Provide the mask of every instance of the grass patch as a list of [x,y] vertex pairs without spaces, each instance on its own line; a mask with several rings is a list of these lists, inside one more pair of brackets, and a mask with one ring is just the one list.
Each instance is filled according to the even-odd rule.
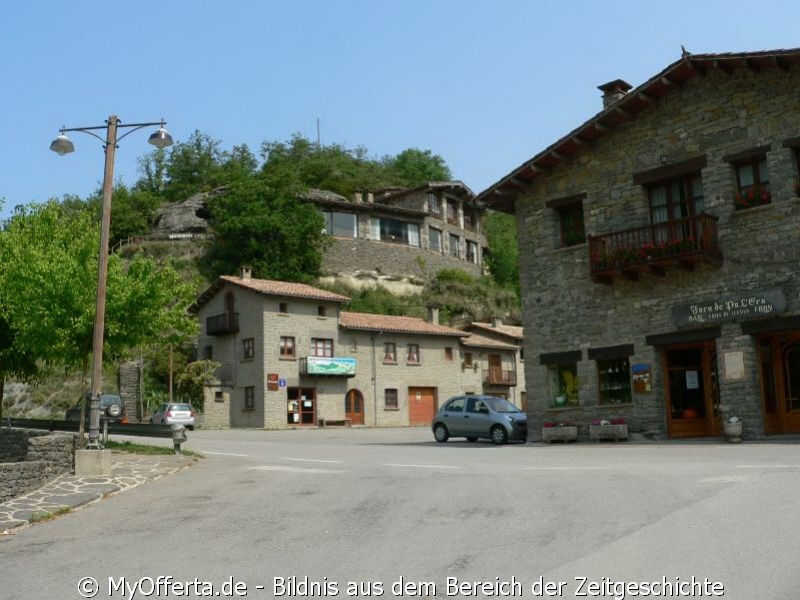
[[43,511],[37,511],[33,512],[30,519],[30,523],[36,523],[49,521],[68,513],[72,510],[70,507],[62,507],[53,512]]
[[[161,455],[170,456],[174,455],[174,449],[170,447],[153,446],[149,445],[135,443],[128,441],[121,442],[109,441],[105,444],[105,448],[120,451],[143,455]],[[195,457],[202,457],[200,453],[182,449],[180,454]]]

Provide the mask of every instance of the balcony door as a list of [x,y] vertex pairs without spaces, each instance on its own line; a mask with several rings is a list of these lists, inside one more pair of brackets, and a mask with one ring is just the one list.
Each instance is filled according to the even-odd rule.
[[668,243],[674,240],[683,240],[696,237],[699,232],[692,231],[692,218],[704,212],[704,200],[701,173],[692,173],[655,183],[648,188],[654,244]]
[[716,436],[721,434],[718,384],[716,362],[716,350],[714,340],[697,344],[670,346],[663,348],[663,356],[667,421],[669,436],[673,438]]
[[800,332],[795,332],[766,336],[758,339],[758,350],[762,388],[762,402],[765,434],[800,433]]

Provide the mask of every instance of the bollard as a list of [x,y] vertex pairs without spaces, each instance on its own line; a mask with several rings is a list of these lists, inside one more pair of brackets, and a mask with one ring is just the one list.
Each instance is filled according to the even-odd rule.
[[187,438],[185,431],[185,426],[178,424],[174,424],[171,426],[172,434],[172,438],[174,447],[174,451],[176,455],[180,455],[181,453],[180,447],[181,443],[186,442]]

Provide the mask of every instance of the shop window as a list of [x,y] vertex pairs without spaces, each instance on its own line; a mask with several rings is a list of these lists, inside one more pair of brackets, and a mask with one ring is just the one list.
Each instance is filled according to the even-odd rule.
[[248,386],[244,388],[244,402],[243,411],[255,411],[255,390],[254,386]]
[[632,402],[631,391],[630,362],[627,357],[602,360],[598,358],[597,362],[599,389],[599,404],[613,404],[628,403]]
[[577,407],[579,404],[577,367],[577,363],[567,363],[563,364],[549,365],[550,392],[551,404],[555,408],[568,407]]
[[734,197],[734,206],[736,210],[741,210],[770,203],[771,199],[766,157],[764,154],[737,161],[734,165],[736,173],[738,190]]
[[243,360],[248,360],[254,358],[255,352],[254,338],[247,338],[242,340],[243,352]]
[[396,363],[396,344],[391,342],[384,342],[384,349],[383,362],[392,364]]
[[398,389],[390,389],[388,388],[384,390],[384,408],[387,410],[396,410],[399,408],[398,399]]
[[310,355],[316,357],[333,357],[333,339],[316,338],[312,338],[310,346]]
[[418,344],[408,344],[407,364],[420,364],[419,346]]
[[295,358],[295,338],[293,337],[281,336],[280,341],[280,358]]

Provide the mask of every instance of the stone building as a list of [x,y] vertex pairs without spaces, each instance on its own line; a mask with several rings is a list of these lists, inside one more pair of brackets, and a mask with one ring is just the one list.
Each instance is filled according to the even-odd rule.
[[[481,322],[468,323],[464,329],[470,336],[462,340],[464,368],[480,371],[481,377],[481,389],[483,393],[506,398],[522,409],[526,409],[526,397],[523,348],[524,338],[522,327],[503,324],[501,319],[495,318],[491,323]],[[469,389],[466,393],[473,393]]]
[[529,420],[532,439],[539,437],[543,420],[568,419],[577,422],[584,437],[592,420],[624,416],[633,430],[675,437],[720,436],[724,418],[742,418],[745,438],[800,432],[800,150],[800,49],[724,54],[685,54],[636,89],[619,79],[602,86],[604,109],[479,194],[476,199],[517,216],[519,234]]
[[[432,309],[430,322],[416,318],[358,313],[341,310],[349,298],[306,285],[255,279],[245,270],[241,277],[222,276],[198,298],[193,307],[200,322],[199,347],[201,356],[218,362],[217,381],[206,389],[204,427],[281,428],[318,425],[321,420],[349,422],[354,425],[383,426],[428,425],[439,403],[456,394],[492,391],[513,399],[515,389],[525,389],[521,377],[518,381],[513,361],[520,348],[439,324],[437,312]],[[482,367],[477,351],[486,348],[497,360]]]
[[383,190],[377,193],[356,193],[353,201],[324,190],[310,190],[303,199],[316,205],[323,213],[331,243],[324,253],[322,269],[326,275],[349,278],[352,285],[382,283],[392,289],[391,282],[399,280],[422,281],[443,269],[460,269],[477,276],[482,275],[487,244],[481,220],[486,209],[474,200],[474,193],[460,181],[443,182],[431,182],[415,188]]

